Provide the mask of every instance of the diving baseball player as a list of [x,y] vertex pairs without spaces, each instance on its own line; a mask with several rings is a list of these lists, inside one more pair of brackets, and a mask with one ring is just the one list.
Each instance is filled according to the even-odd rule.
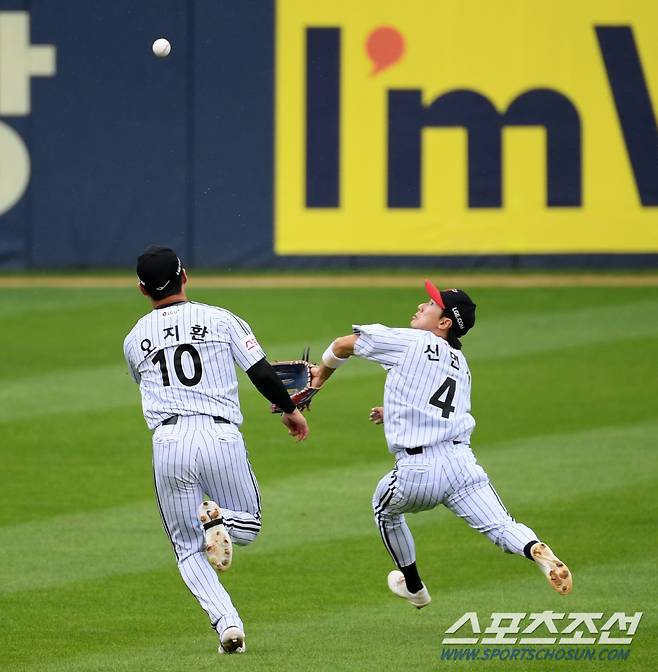
[[387,370],[383,406],[371,409],[370,421],[383,424],[389,450],[395,457],[395,467],[378,483],[372,501],[375,518],[382,540],[398,569],[388,574],[388,587],[395,594],[420,609],[432,601],[418,573],[414,540],[405,519],[404,513],[428,510],[442,504],[505,551],[523,556],[535,562],[558,593],[567,594],[572,590],[572,574],[530,528],[514,520],[505,508],[483,469],[477,462],[470,448],[470,436],[476,422],[470,413],[471,375],[459,341],[475,324],[475,305],[464,291],[453,289],[440,291],[428,280],[424,286],[430,300],[420,304],[410,323],[411,328],[390,328],[380,324],[354,325],[353,334],[336,339],[327,349],[319,366],[313,369],[312,385],[319,388],[352,354],[376,362]]
[[245,545],[253,541],[261,529],[260,495],[239,428],[243,419],[240,411],[235,363],[241,367],[262,395],[283,410],[282,420],[292,436],[301,441],[308,436],[307,423],[265,358],[262,348],[246,322],[225,309],[188,301],[183,287],[188,278],[177,255],[171,248],[151,246],[138,258],[137,273],[141,292],[151,300],[153,310],[139,320],[124,340],[124,353],[130,370],[141,391],[144,419],[153,433],[153,462],[155,490],[163,525],[173,547],[182,578],[208,616],[220,639],[219,653],[242,653],[245,649],[244,627],[239,615],[215,571],[227,571],[232,561],[232,543]]

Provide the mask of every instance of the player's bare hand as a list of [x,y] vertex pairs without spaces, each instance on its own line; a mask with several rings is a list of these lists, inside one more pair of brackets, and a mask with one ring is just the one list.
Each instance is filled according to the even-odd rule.
[[298,409],[296,409],[291,413],[282,413],[282,422],[288,429],[288,434],[294,437],[298,441],[306,439],[309,433],[309,429],[306,419]]
[[320,376],[320,366],[311,366],[311,387],[316,388],[320,388],[324,381]]
[[370,412],[369,416],[369,420],[375,424],[382,424],[384,421],[384,407],[373,407]]

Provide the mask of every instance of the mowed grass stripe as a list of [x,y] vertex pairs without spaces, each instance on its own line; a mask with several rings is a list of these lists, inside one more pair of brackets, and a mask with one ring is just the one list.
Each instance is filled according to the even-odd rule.
[[[421,275],[416,288],[351,287],[300,289],[291,292],[274,289],[224,289],[210,290],[187,285],[190,299],[224,307],[236,312],[254,324],[272,324],[272,319],[287,324],[299,314],[301,304],[309,315],[317,313],[322,320],[296,323],[294,329],[315,331],[319,325],[349,326],[351,320],[363,323],[387,319],[390,324],[404,324],[414,311],[417,304],[425,299]],[[70,334],[90,335],[100,323],[114,323],[116,330],[129,329],[149,308],[149,304],[136,289],[7,289],[0,304],[0,316],[4,319],[18,319],[28,327],[22,336],[30,338],[32,326],[38,326],[37,336],[51,340],[60,335],[56,327],[66,323]],[[508,288],[491,286],[477,288],[471,292],[478,305],[478,316],[488,318],[498,313],[506,316],[550,313],[557,309],[578,311],[587,308],[623,306],[629,299],[629,288],[611,287],[604,290],[591,288]],[[637,287],[632,290],[632,301],[657,301],[658,297],[654,287]],[[289,337],[286,330],[275,330],[271,336],[278,342],[285,343]],[[43,328],[43,318],[48,318],[48,328]],[[94,320],[91,324],[86,320],[90,315]],[[469,290],[469,285],[464,283],[463,288]],[[637,321],[643,321],[640,314]]]
[[505,316],[478,322],[477,327],[462,340],[470,362],[497,358],[514,358],[526,355],[544,353],[637,338],[654,337],[658,334],[658,296],[656,301],[631,301],[620,305],[562,311],[559,306],[539,315]]
[[[0,512],[0,522],[36,518],[44,507],[55,513],[99,509],[110,503],[117,504],[138,500],[151,491],[150,458],[150,436],[141,419],[136,387],[130,382],[125,394],[132,400],[126,407],[55,415],[39,414],[3,425],[3,436],[13,455],[5,465],[3,483],[5,505]],[[490,455],[514,440],[546,435],[557,445],[565,428],[575,432],[598,426],[629,427],[656,417],[652,376],[629,372],[626,356],[612,356],[608,343],[593,348],[568,350],[556,358],[551,355],[527,357],[517,360],[512,371],[507,363],[495,361],[474,365],[474,410],[478,423],[473,439],[475,453],[488,465]],[[270,415],[264,401],[248,384],[243,386],[242,401],[247,420],[243,429],[260,482],[319,469],[329,469],[346,462],[357,465],[380,460],[387,454],[382,429],[367,422],[368,409],[382,400],[383,371],[370,363],[353,362],[372,375],[351,386],[337,377],[315,402],[310,418],[312,434],[307,444],[297,445],[287,437],[278,417]],[[627,341],[622,351],[644,352],[648,361],[658,360],[658,341]],[[622,454],[632,442],[622,433],[614,450]],[[28,491],[38,504],[27,508],[23,505]],[[628,378],[630,384],[623,396],[618,391]]]
[[[310,442],[295,445],[244,377],[240,383],[247,444],[263,490],[265,523],[262,536],[252,547],[236,550],[236,566],[223,578],[245,620],[250,647],[246,657],[218,661],[208,621],[181,581],[153,499],[150,466],[150,436],[141,419],[138,391],[123,371],[122,336],[148,306],[135,290],[6,290],[8,333],[0,387],[30,380],[21,397],[33,412],[4,420],[0,553],[11,592],[0,593],[2,669],[158,670],[215,669],[218,664],[264,669],[433,670],[445,666],[436,659],[443,630],[470,608],[485,617],[493,611],[646,611],[625,672],[657,669],[655,587],[656,452],[655,370],[658,354],[655,288],[508,289],[484,288],[471,291],[478,305],[478,324],[463,342],[474,375],[475,451],[511,512],[554,546],[575,571],[576,589],[566,600],[552,592],[531,562],[506,555],[444,509],[409,517],[419,550],[419,565],[436,601],[420,613],[389,595],[384,581],[391,564],[371,520],[370,497],[377,480],[390,466],[381,429],[366,422],[369,407],[381,400],[384,371],[370,363],[352,361],[313,404]],[[271,357],[293,357],[309,342],[317,355],[334,336],[348,332],[353,321],[404,325],[423,297],[422,286],[406,289],[196,290],[190,285],[193,298],[225,306],[249,320]],[[96,404],[105,381],[120,389],[110,407],[84,409],[85,394]],[[89,375],[78,392],[57,389],[58,375],[75,391],[77,370]],[[69,400],[53,414],[40,411],[59,395]],[[619,663],[587,663],[588,670],[621,670]],[[555,672],[555,662],[532,665],[539,672]],[[40,393],[41,376],[50,384],[49,394]],[[0,407],[17,408],[8,394]],[[511,669],[511,664],[490,664],[496,669]]]
[[[383,567],[366,565],[363,549],[357,545],[352,565],[306,576],[301,570],[294,576],[296,561],[292,556],[278,567],[287,581],[276,586],[266,580],[267,564],[245,566],[242,573],[232,572],[231,592],[247,617],[249,663],[241,663],[252,669],[309,669],[381,669],[384,656],[391,656],[393,669],[405,669],[413,660],[415,669],[430,669],[445,630],[467,610],[477,612],[485,628],[491,611],[532,613],[551,609],[557,613],[567,610],[611,612],[602,602],[614,596],[615,609],[629,613],[647,608],[647,598],[635,586],[628,590],[623,575],[630,569],[640,582],[650,581],[654,570],[650,559],[636,557],[632,561],[604,559],[577,570],[577,591],[565,599],[552,592],[535,568],[518,557],[501,557],[501,562],[475,565],[469,558],[474,549],[462,548],[466,561],[443,570],[444,578],[441,586],[433,585],[434,604],[419,613],[386,592]],[[42,615],[49,615],[63,603],[72,609],[71,619],[58,623],[47,620],[40,627],[40,646],[56,652],[58,660],[45,669],[128,669],[129,663],[144,669],[186,669],[183,665],[205,666],[217,664],[213,646],[214,640],[187,595],[176,610],[165,610],[171,592],[177,587],[172,573],[155,572],[147,576],[119,577],[96,584],[97,593],[110,596],[101,610],[89,609],[86,598],[88,587],[82,584],[67,591],[48,591],[40,602],[25,600],[29,609],[38,605]],[[22,651],[13,642],[8,654],[9,669],[35,669],[44,663],[41,650]],[[656,641],[656,616],[648,610],[639,628],[646,645]],[[305,583],[303,590],[292,590],[292,610],[282,614],[280,603],[281,591]],[[117,612],[117,607],[126,606],[121,595],[127,589],[153,598],[132,602],[129,610]],[[386,646],[376,648],[371,656],[365,656],[363,647],[379,638],[386,640]],[[296,656],[296,642],[313,642],[302,662]],[[112,621],[107,621],[105,610],[122,614]],[[322,600],[314,599],[324,587],[331,589]],[[509,572],[502,577],[499,568],[509,566]],[[144,622],[144,628],[136,632],[134,624]],[[303,561],[309,557],[302,552],[296,559]],[[348,646],[335,646],[346,637]],[[25,667],[10,665],[15,660]],[[404,656],[399,647],[406,644]]]
[[[629,326],[638,314],[644,317],[632,330],[631,338],[635,340],[658,335],[658,302],[635,302],[615,309],[615,318],[609,328],[602,329],[601,325],[609,315],[608,307],[567,313],[569,318],[558,311],[542,317],[499,320],[483,325],[481,331],[469,335],[467,354],[471,364],[585,348],[603,343],[626,342],[629,338]],[[51,373],[14,378],[5,382],[0,390],[0,422],[41,415],[118,408],[140,403],[137,390],[120,357],[120,347],[117,351],[118,364],[70,370],[66,368]],[[376,376],[379,371],[371,362],[355,361],[340,371],[340,378],[345,381]],[[270,349],[269,357],[273,360],[299,356],[293,353],[301,353],[302,343],[290,343]],[[313,341],[313,351],[319,353],[325,341]],[[575,331],[574,324],[580,327]]]
[[109,365],[71,371],[65,369],[47,374],[14,379],[4,384],[0,392],[0,423],[42,416],[64,414],[75,414],[105,409],[109,411],[116,408],[139,403],[139,395],[131,400],[128,391],[135,393],[137,389],[125,368],[119,365]]
[[[551,347],[551,334],[562,346],[579,339],[603,339],[602,335],[655,334],[658,296],[653,288],[633,289],[633,301],[629,304],[628,290],[559,289],[551,290],[480,290],[476,298],[478,305],[478,324],[465,341],[469,357],[506,356],[508,350]],[[63,290],[44,290],[16,300],[16,290],[7,292],[9,304],[30,306],[26,313],[6,318],[6,329],[17,336],[3,342],[4,363],[0,378],[10,384],[14,379],[63,370],[69,372],[114,364],[123,366],[121,348],[125,334],[148,309],[148,304],[137,294],[106,290],[91,293],[72,301]],[[350,331],[352,323],[381,322],[405,327],[424,295],[422,291],[404,290],[360,289],[335,292],[326,289],[293,294],[280,291],[227,290],[201,294],[193,298],[216,303],[234,311],[249,321],[271,357],[288,359],[297,356],[305,344],[311,344],[316,358],[330,339]],[[299,321],[300,305],[304,306],[305,320]],[[619,309],[623,318],[612,319]]]
[[[119,507],[100,508],[91,512],[52,517],[44,510],[36,521],[0,527],[0,545],[7,557],[0,567],[0,592],[5,593],[45,588],[115,574],[131,573],[159,567],[172,560],[171,549],[165,544],[154,502],[150,499]],[[619,485],[618,472],[623,467],[625,482],[632,481],[638,489],[655,481],[654,472],[646,469],[646,462],[628,458],[644,453],[652,446],[658,422],[639,427],[561,435],[558,440],[543,438],[518,442],[488,456],[486,468],[509,509],[521,512],[537,508],[537,491],[541,490],[540,507],[564,505],[573,495],[554,485],[567,482],[573,486],[573,475],[588,470],[590,478],[578,482],[578,497],[604,494],[612,500]],[[278,554],[298,545],[335,540],[341,544],[355,537],[376,537],[370,509],[370,499],[376,483],[393,464],[353,465],[262,483],[265,528],[256,544],[239,552],[249,554]],[[36,564],[25,566],[24,550],[26,543],[38,539],[40,547],[49,549],[47,567]],[[427,515],[414,517],[415,527],[445,525],[448,518]],[[623,440],[632,447],[622,454],[614,452]],[[332,515],[326,515],[329,501]]]
[[[466,610],[477,610],[484,621],[491,611],[604,611],[610,614],[610,606],[628,613],[647,609],[648,595],[640,587],[653,580],[653,562],[635,553],[630,560],[623,553],[615,560],[584,555],[590,567],[576,566],[578,591],[565,600],[552,592],[536,569],[520,558],[506,556],[492,548],[477,548],[467,539],[478,538],[471,532],[468,538],[460,535],[445,538],[442,550],[419,540],[424,567],[440,564],[439,570],[423,572],[436,598],[432,607],[419,613],[387,594],[384,582],[389,562],[373,551],[372,539],[350,543],[348,561],[330,544],[302,546],[289,555],[248,557],[225,578],[246,620],[250,647],[249,669],[279,669],[279,663],[306,670],[311,659],[321,666],[336,664],[342,669],[381,670],[379,637],[394,645],[389,652],[395,664],[409,664],[402,650],[413,649],[415,669],[430,669],[443,631]],[[24,665],[44,665],[42,650],[58,661],[50,669],[89,669],[112,670],[146,658],[146,670],[177,670],[190,661],[202,667],[216,665],[213,635],[171,566],[171,570],[72,585],[68,591],[53,590],[21,596],[19,603],[3,607],[7,625],[4,632],[11,640],[4,669],[26,669]],[[15,614],[38,613],[42,620],[39,630],[39,648],[21,649],[29,634],[14,628]],[[655,619],[642,622],[642,643],[650,649],[655,640]],[[334,647],[341,637],[354,638],[357,633],[363,634],[361,651]],[[294,643],[306,641],[309,655],[300,657]],[[62,621],[53,619],[65,605],[69,617]],[[457,562],[444,549],[456,548]],[[169,653],[170,659],[159,659],[163,649]]]

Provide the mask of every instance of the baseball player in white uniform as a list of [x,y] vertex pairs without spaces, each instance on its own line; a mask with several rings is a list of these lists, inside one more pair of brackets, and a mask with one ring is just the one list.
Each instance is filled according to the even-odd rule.
[[354,325],[353,334],[336,339],[327,349],[319,366],[313,369],[313,387],[320,387],[352,354],[377,362],[387,371],[383,406],[371,409],[370,421],[383,424],[389,450],[395,457],[395,467],[379,481],[373,497],[373,509],[382,540],[397,567],[388,576],[388,586],[392,592],[418,608],[428,605],[432,600],[418,573],[414,540],[405,519],[404,513],[428,510],[442,504],[505,551],[527,557],[538,565],[554,589],[562,595],[572,590],[572,576],[568,569],[530,528],[514,520],[503,505],[482,467],[478,464],[470,447],[470,436],[476,422],[470,413],[471,376],[459,339],[475,324],[475,305],[464,291],[453,289],[440,291],[428,280],[424,286],[430,300],[420,304],[410,323],[411,328],[390,328],[380,324]]
[[241,367],[264,397],[284,410],[282,421],[298,441],[308,436],[307,423],[267,361],[262,348],[246,322],[225,309],[188,301],[183,287],[188,278],[177,255],[171,248],[151,246],[138,258],[137,273],[141,292],[150,299],[154,309],[139,320],[124,340],[124,354],[132,375],[140,387],[144,417],[153,434],[153,462],[155,489],[163,525],[173,547],[182,578],[208,616],[219,637],[219,653],[242,653],[245,649],[244,625],[215,570],[226,571],[232,562],[232,543],[244,545],[254,541],[262,526],[259,491],[239,428],[243,420],[240,409],[235,364]]

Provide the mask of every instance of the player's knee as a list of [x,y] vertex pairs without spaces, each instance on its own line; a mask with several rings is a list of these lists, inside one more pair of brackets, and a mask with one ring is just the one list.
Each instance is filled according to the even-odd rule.
[[373,496],[371,502],[371,507],[373,511],[374,514],[376,515],[378,511],[381,507],[382,496],[376,491]]
[[506,553],[514,553],[513,546],[510,542],[510,534],[513,534],[516,522],[510,517],[491,524],[480,530],[488,538],[497,546]]
[[384,495],[376,492],[372,499],[371,505],[373,513],[376,517],[381,515],[382,516],[391,515],[389,510],[393,499],[390,492]]
[[402,524],[403,518],[402,514],[386,511],[375,511],[374,519],[375,523],[378,528],[384,527],[389,530],[398,527]]
[[176,554],[177,564],[179,567],[185,563],[190,558],[197,554],[203,554],[205,550],[205,543],[199,543],[186,547],[177,547],[174,549]]

